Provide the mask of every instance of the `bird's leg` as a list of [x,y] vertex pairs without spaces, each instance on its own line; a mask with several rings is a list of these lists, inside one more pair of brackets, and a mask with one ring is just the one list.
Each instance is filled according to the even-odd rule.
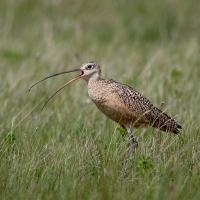
[[134,134],[131,128],[127,128],[127,130],[126,128],[130,142],[130,144],[129,151],[134,152],[138,146],[138,143],[134,136]]

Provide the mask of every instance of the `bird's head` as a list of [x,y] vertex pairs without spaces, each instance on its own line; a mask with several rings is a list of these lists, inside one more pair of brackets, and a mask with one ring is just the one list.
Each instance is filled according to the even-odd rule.
[[85,79],[87,81],[91,78],[97,79],[99,78],[101,74],[101,70],[100,65],[94,62],[95,61],[91,61],[88,63],[86,63],[82,65],[80,69],[81,71],[81,78]]

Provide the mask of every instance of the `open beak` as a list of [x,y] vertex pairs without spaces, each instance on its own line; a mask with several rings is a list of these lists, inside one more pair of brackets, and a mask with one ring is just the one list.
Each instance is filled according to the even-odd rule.
[[84,72],[80,69],[72,69],[74,70],[70,70],[54,74],[48,76],[40,80],[35,83],[29,88],[29,93],[33,87],[42,82],[50,78],[60,75],[64,74],[78,71],[81,72],[80,74],[66,83],[60,88],[50,96],[44,104],[42,110],[44,109],[44,108],[48,103],[51,99],[61,92],[62,88],[63,89],[69,84],[79,79],[83,76]]
[[72,69],[74,70],[70,70],[58,73],[53,74],[46,77],[38,81],[32,85],[31,86],[29,89],[29,93],[33,87],[42,82],[48,79],[56,76],[61,75],[68,73],[79,71],[82,73],[79,75],[83,75],[83,71],[80,70],[82,69]]
[[42,110],[43,110],[50,100],[56,96],[56,95],[60,93],[62,89],[63,89],[69,84],[81,78],[82,74],[81,74],[77,76],[66,83],[60,88],[56,90],[57,91],[53,93],[47,100],[44,104],[42,108]]

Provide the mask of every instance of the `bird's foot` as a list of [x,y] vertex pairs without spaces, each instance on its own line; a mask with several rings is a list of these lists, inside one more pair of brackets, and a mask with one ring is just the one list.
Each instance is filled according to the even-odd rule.
[[138,146],[138,142],[137,141],[132,134],[130,137],[130,143],[128,151],[129,154],[134,154]]

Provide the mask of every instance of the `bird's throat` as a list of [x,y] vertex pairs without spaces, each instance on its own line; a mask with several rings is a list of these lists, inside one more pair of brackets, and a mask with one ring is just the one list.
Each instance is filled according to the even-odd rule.
[[99,81],[101,78],[99,74],[98,73],[94,73],[96,74],[93,74],[85,79],[89,84],[90,80],[91,82],[95,81]]

